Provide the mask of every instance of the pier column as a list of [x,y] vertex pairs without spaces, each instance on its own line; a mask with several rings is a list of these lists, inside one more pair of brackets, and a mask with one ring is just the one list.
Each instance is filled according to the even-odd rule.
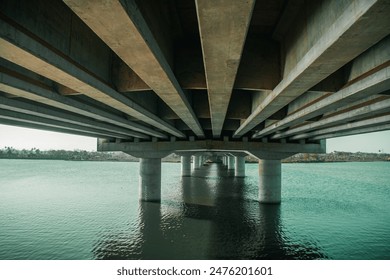
[[227,161],[228,159],[228,170],[233,170],[234,168],[234,157],[232,156],[228,156]]
[[199,169],[200,165],[200,156],[196,155],[194,156],[193,157],[193,169]]
[[139,199],[143,201],[160,202],[161,200],[161,158],[141,158],[140,161],[139,186]]
[[243,156],[235,156],[235,177],[245,177],[245,157]]
[[260,159],[259,162],[259,203],[281,203],[281,160],[264,160]]
[[183,155],[185,156],[181,156],[181,176],[191,176],[191,156],[189,155]]

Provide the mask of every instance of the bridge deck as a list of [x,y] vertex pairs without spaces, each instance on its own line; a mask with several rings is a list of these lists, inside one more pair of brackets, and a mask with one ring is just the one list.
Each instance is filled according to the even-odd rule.
[[325,0],[321,1],[289,0],[238,1],[234,0],[208,1],[117,0],[103,1],[52,0],[20,1],[5,0],[0,2],[0,123],[98,137],[110,143],[121,142],[133,143],[177,140],[184,141],[210,139],[236,141],[287,143],[318,143],[320,139],[390,129],[390,105],[389,101],[390,77],[390,4],[388,0]]

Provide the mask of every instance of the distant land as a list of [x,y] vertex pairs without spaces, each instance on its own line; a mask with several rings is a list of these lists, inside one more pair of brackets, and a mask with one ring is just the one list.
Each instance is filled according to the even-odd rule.
[[[0,150],[0,159],[31,159],[54,160],[92,161],[118,161],[133,162],[138,161],[138,159],[122,152],[92,152],[81,150],[68,151],[66,150],[51,150],[43,151],[34,148],[29,150],[26,149],[18,150],[11,147],[6,147]],[[348,152],[341,152],[335,151],[335,152],[324,154],[297,154],[283,160],[282,162],[287,163],[312,162],[359,162],[382,161],[390,161],[390,154],[384,153],[370,153],[358,152],[354,153]],[[180,162],[180,156],[173,154],[163,159],[166,162]],[[246,162],[257,162],[256,157],[246,156]]]

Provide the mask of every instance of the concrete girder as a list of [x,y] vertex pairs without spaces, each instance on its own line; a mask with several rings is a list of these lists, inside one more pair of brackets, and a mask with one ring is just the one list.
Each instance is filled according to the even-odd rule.
[[327,139],[339,137],[354,135],[369,133],[390,130],[390,124],[382,124],[384,125],[370,126],[372,127],[359,128],[347,131],[330,133],[317,136],[310,138],[310,140],[316,140],[314,141],[325,139]]
[[93,118],[102,121],[110,123],[140,132],[139,136],[143,138],[146,133],[157,137],[166,138],[166,135],[148,127],[139,124],[128,120],[108,112],[60,95],[52,91],[30,83],[16,77],[0,72],[0,90],[11,94],[20,97],[68,111]]
[[[64,0],[65,4],[85,22],[121,59],[188,125],[198,137],[204,137],[204,133],[198,120],[195,115],[185,94],[181,88],[171,68],[135,2],[131,0],[113,1],[115,0],[103,1],[84,1]],[[183,137],[183,133],[175,133],[174,136]]]
[[317,136],[332,133],[343,132],[351,130],[358,129],[371,126],[386,124],[390,123],[390,115],[384,115],[386,116],[382,116],[368,119],[340,125],[318,130],[311,132],[299,134],[289,138],[291,140],[307,139],[309,138],[310,139]]
[[297,153],[323,153],[326,151],[325,142],[321,142],[320,144],[305,144],[285,143],[287,144],[275,143],[249,142],[210,140],[209,140],[200,140],[196,141],[182,141],[170,142],[166,141],[162,142],[130,142],[114,143],[102,141],[98,141],[98,151],[122,151],[134,155],[142,155],[137,157],[143,157],[142,154],[156,154],[165,156],[175,152],[191,152],[194,154],[201,152],[224,152],[227,154],[231,152],[247,152],[259,158],[268,159],[279,159],[287,157]]
[[41,124],[50,127],[68,129],[72,130],[76,132],[82,132],[94,134],[99,135],[104,135],[108,138],[130,139],[129,137],[124,135],[119,134],[105,131],[103,130],[70,123],[53,120],[40,117],[12,111],[0,109],[0,118],[5,119],[16,121],[21,121],[26,123],[37,124]]
[[342,113],[329,117],[320,120],[316,122],[308,124],[291,129],[287,131],[278,133],[271,137],[271,139],[278,139],[287,137],[295,134],[299,134],[317,129],[323,128],[328,126],[332,126],[351,121],[366,118],[385,113],[390,111],[390,99],[384,100],[380,97],[378,102]]
[[106,131],[107,132],[124,135],[130,137],[134,137],[138,138],[149,139],[150,137],[144,134],[125,129],[126,128],[119,127],[94,120],[90,118],[67,112],[40,106],[26,102],[14,99],[5,98],[0,96],[0,109],[3,109],[29,115],[66,123],[84,126],[87,128],[94,128]]
[[279,130],[293,125],[298,124],[304,120],[307,120],[327,112],[333,109],[344,106],[359,99],[374,95],[384,91],[390,88],[390,65],[362,79],[319,101],[299,111],[288,116],[282,120],[275,123],[253,135],[253,138],[259,138]]
[[108,136],[94,133],[90,133],[77,131],[71,129],[59,128],[51,126],[49,126],[41,124],[33,124],[23,121],[18,121],[6,119],[4,119],[0,117],[0,124],[15,126],[26,128],[36,129],[62,133],[75,135],[82,136],[97,138],[105,138]]
[[[384,17],[383,14],[390,12],[390,8],[387,1],[373,0],[361,0],[359,1],[351,1],[345,8],[340,15],[320,36],[313,45],[288,73],[272,92],[256,109],[237,130],[233,136],[237,138],[242,136],[263,121],[325,78],[389,34],[390,17]],[[367,26],[375,26],[375,28],[367,28]],[[332,3],[337,6],[337,0]],[[338,9],[332,6],[328,9]],[[325,17],[318,17],[319,21]],[[328,10],[328,14],[333,13]],[[301,40],[303,44],[306,40]],[[313,18],[316,18],[314,13]]]
[[184,137],[183,133],[137,104],[116,91],[112,88],[94,76],[41,43],[8,23],[0,19],[0,56],[5,59],[47,78],[114,108],[171,134],[178,137]]
[[[279,44],[275,41],[264,38],[250,37],[248,35],[242,54],[242,56],[234,84],[234,89],[249,90],[271,90],[279,83],[280,79]],[[207,90],[207,86],[203,61],[202,51],[198,51],[197,46],[191,45],[180,46],[176,51],[175,56],[175,66],[174,71],[177,79],[182,88],[187,89]],[[147,91],[151,88],[132,70],[120,60],[115,59],[113,63],[113,82],[119,92]]]
[[219,137],[222,130],[233,88],[241,58],[243,48],[255,1],[253,0],[242,2],[238,2],[235,0],[222,0],[218,1],[200,0],[196,0],[196,5],[203,55],[209,99],[213,137]]

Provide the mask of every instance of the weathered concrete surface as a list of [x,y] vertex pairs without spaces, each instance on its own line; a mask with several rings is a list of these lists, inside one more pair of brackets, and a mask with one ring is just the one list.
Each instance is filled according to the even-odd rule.
[[[175,151],[194,154],[209,151],[231,154],[244,151],[262,159],[280,159],[299,152],[324,150],[319,137],[364,132],[372,128],[383,129],[385,125],[373,122],[367,127],[355,127],[345,131],[317,135],[317,131],[368,119],[377,121],[388,112],[390,51],[390,3],[386,0],[360,0],[276,1],[272,0],[250,1],[217,0],[213,1],[146,1],[124,0],[116,1],[4,0],[0,2],[0,98],[4,121],[11,121],[17,124],[78,132],[111,140],[107,147],[118,149],[122,148],[139,157],[146,157],[153,151],[159,158]],[[226,143],[208,142],[200,144],[199,140],[222,140]]]
[[0,41],[1,57],[32,71],[84,94],[84,95],[108,105],[114,108],[144,121],[147,123],[168,131],[174,135],[180,137],[184,136],[181,132],[135,103],[126,98],[104,83],[86,71],[71,62],[39,42],[30,37],[21,31],[0,19]]
[[328,134],[324,134],[319,136],[312,137],[311,139],[316,140],[328,139],[338,137],[348,136],[352,135],[368,133],[376,132],[385,131],[390,129],[390,124],[385,124],[383,125],[377,125],[369,127],[363,128],[359,128],[347,131],[337,132],[333,132]]
[[134,1],[104,1],[82,2],[70,0],[65,0],[65,2],[112,50],[147,84],[156,92],[195,133],[197,136],[204,137],[203,131],[186,97],[148,26]]
[[[205,68],[209,99],[213,136],[218,137],[220,136],[228,107],[241,56],[255,1],[238,2],[235,0],[214,1],[202,0],[196,0],[197,13]],[[224,16],[220,16],[221,12]]]
[[140,158],[139,185],[139,199],[143,201],[156,202],[160,202],[161,198],[161,158]]
[[329,96],[295,113],[290,115],[278,122],[255,134],[253,137],[258,138],[270,133],[288,126],[291,126],[324,113],[333,109],[347,105],[350,103],[371,95],[374,95],[387,90],[390,86],[390,66],[388,66],[356,82],[342,89],[336,93]]
[[227,157],[228,163],[228,170],[234,170],[235,166],[235,160],[234,156],[230,155]]
[[[332,1],[310,13],[307,20],[312,24],[307,26],[311,29],[311,33],[299,33],[290,45],[293,50],[287,50],[284,78],[267,97],[246,120],[235,133],[235,137],[240,137],[264,120],[328,76],[345,64],[389,34],[390,18],[382,16],[383,11],[389,9],[387,1],[361,1],[346,1],[345,7],[340,7],[339,1]],[[324,15],[339,15],[333,21]],[[314,26],[318,26],[324,32],[319,32]],[[302,47],[309,42],[309,47]],[[295,52],[301,52],[300,56]],[[337,61],[333,58],[337,56]]]
[[169,154],[175,152],[194,152],[215,151],[248,152],[255,155],[267,156],[268,155],[273,156],[277,154],[288,156],[297,153],[307,152],[310,153],[322,153],[326,151],[325,143],[315,144],[268,143],[258,142],[232,142],[213,140],[185,141],[167,142],[130,142],[116,143],[100,140],[98,143],[98,151],[122,151],[130,154],[141,153]]
[[281,203],[281,160],[259,160],[259,203],[267,203],[276,204]]
[[65,123],[80,125],[87,127],[96,128],[110,132],[126,135],[130,137],[134,137],[147,139],[150,138],[146,135],[129,130],[122,127],[117,126],[97,121],[90,118],[67,112],[49,108],[43,107],[33,104],[19,100],[2,97],[0,95],[0,108],[3,109],[19,113],[24,114],[29,118],[36,116],[43,118],[48,121],[53,120]]
[[387,115],[385,115],[380,117],[365,119],[367,120],[357,121],[341,125],[334,126],[330,128],[326,128],[317,130],[316,131],[299,134],[294,136],[290,137],[291,140],[296,140],[308,138],[312,138],[320,135],[324,135],[332,133],[344,132],[362,128],[367,127],[373,127],[377,125],[389,124],[390,122],[390,116],[388,112]]
[[185,177],[187,176],[191,176],[191,156],[189,155],[185,155],[181,156],[181,176]]
[[378,101],[372,104],[367,105],[342,113],[322,119],[313,123],[311,123],[291,129],[287,130],[288,131],[278,133],[273,136],[272,139],[279,139],[283,137],[287,137],[296,134],[300,134],[308,131],[315,130],[326,127],[334,126],[351,121],[371,117],[385,113],[390,111],[390,99],[377,98]]
[[235,177],[245,177],[245,157],[243,156],[235,156]]

